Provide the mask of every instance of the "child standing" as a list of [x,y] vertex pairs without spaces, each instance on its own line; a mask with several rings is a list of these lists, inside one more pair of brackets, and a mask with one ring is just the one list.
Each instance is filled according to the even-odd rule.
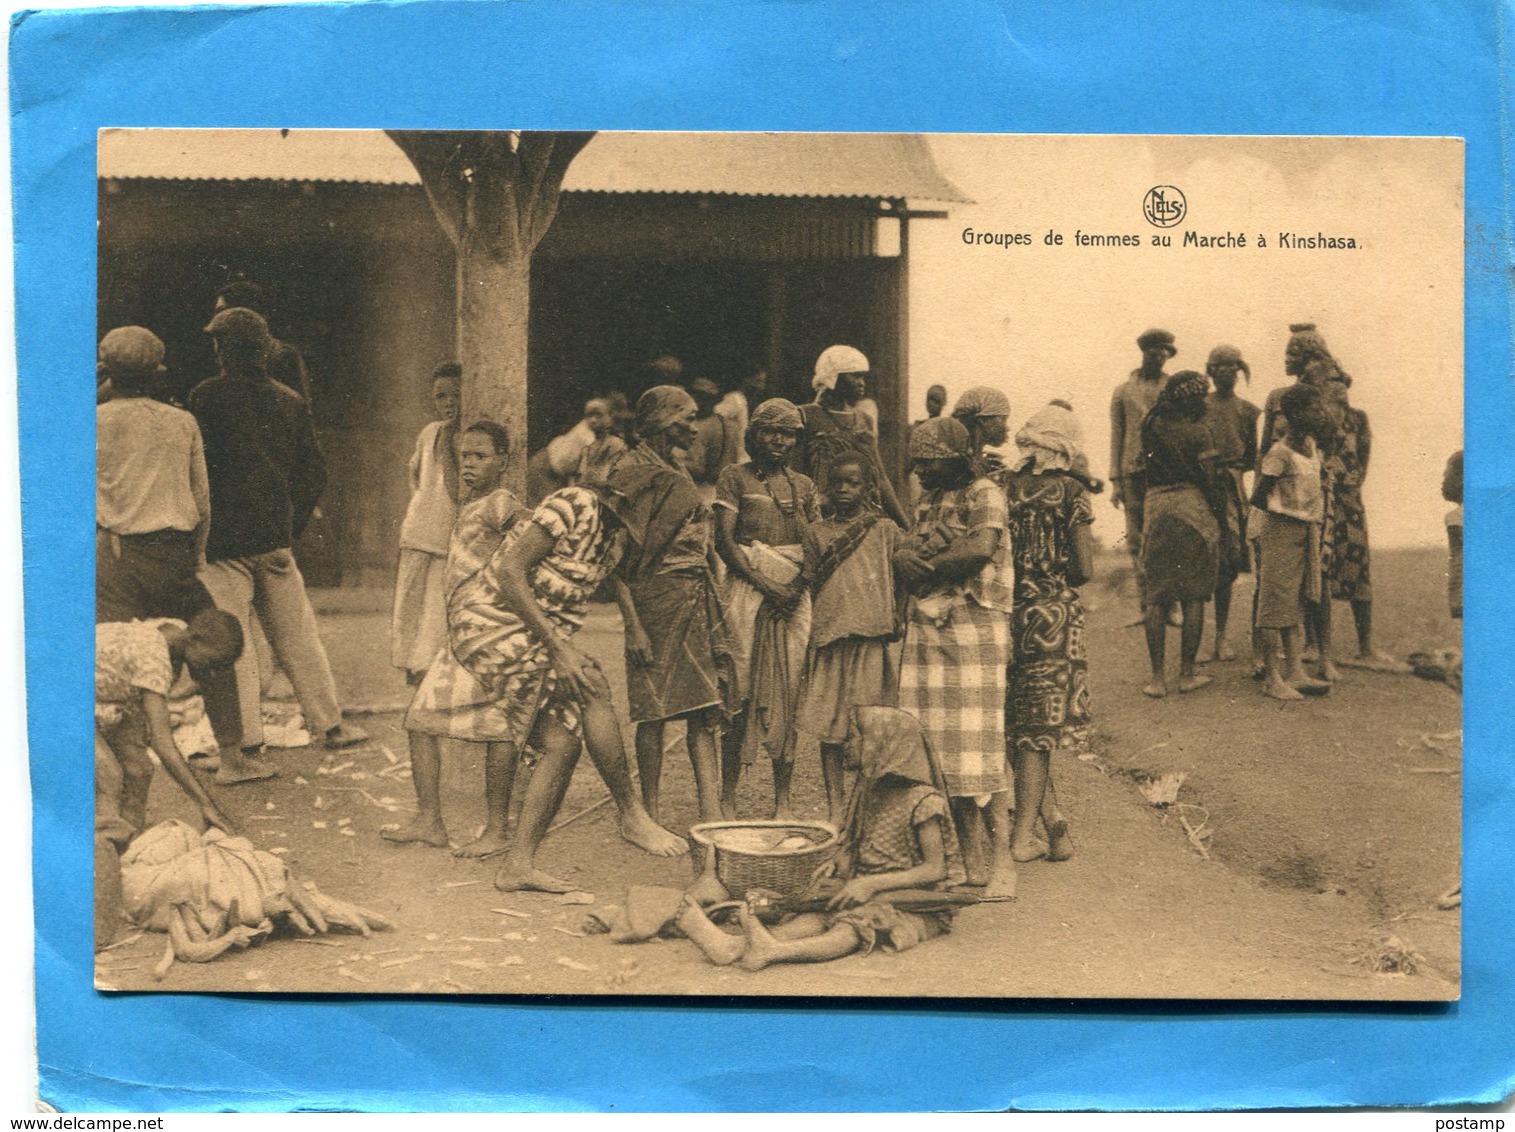
[[773,760],[776,819],[790,817],[790,784],[793,767],[795,709],[811,626],[811,600],[803,575],[805,530],[818,518],[815,487],[808,477],[788,470],[787,463],[803,421],[798,408],[785,399],[771,399],[756,408],[747,431],[748,462],[722,468],[715,487],[716,549],[727,568],[722,598],[737,682],[733,697],[737,713],[722,739],[722,814],[734,819],[737,787],[743,765],[753,763],[761,750]]
[[1285,391],[1280,400],[1280,412],[1287,424],[1287,435],[1264,454],[1251,504],[1267,513],[1258,540],[1259,562],[1256,625],[1263,637],[1265,652],[1264,694],[1280,700],[1300,700],[1304,694],[1322,694],[1330,684],[1308,678],[1300,663],[1300,640],[1307,602],[1321,602],[1320,527],[1324,514],[1320,461],[1314,440],[1328,429],[1319,388],[1299,383]]
[[892,708],[860,707],[854,711],[854,737],[860,765],[843,824],[844,843],[829,876],[816,882],[815,895],[826,899],[826,911],[789,915],[770,932],[745,903],[737,909],[744,936],[729,935],[711,922],[692,893],[686,896],[678,918],[679,927],[717,965],[736,963],[753,972],[774,963],[826,961],[879,947],[898,953],[950,931],[952,915],[949,899],[933,906],[930,891],[910,893],[910,909],[890,901],[906,890],[940,890],[963,876],[944,777],[926,742],[919,722],[907,713]]
[[399,563],[392,617],[391,640],[393,665],[406,671],[408,683],[418,684],[446,636],[445,585],[449,539],[457,511],[459,493],[458,430],[461,402],[461,367],[456,363],[445,363],[435,368],[432,380],[432,398],[437,418],[422,429],[408,467],[411,495],[400,533]]
[[896,705],[898,674],[893,642],[898,636],[892,561],[902,533],[894,522],[863,502],[873,495],[869,462],[861,456],[842,456],[830,467],[824,489],[822,517],[805,532],[806,573],[812,593],[810,642],[799,700],[797,729],[819,739],[829,817],[833,824],[841,825],[845,795],[844,758],[851,709],[856,705]]
[[[1078,588],[1091,578],[1093,564],[1092,511],[1086,479],[1078,473],[1082,456],[1082,431],[1071,410],[1051,404],[1032,417],[1015,436],[1019,456],[1013,469],[999,479],[1006,493],[1016,570],[1016,590],[1012,628],[1014,645],[1006,723],[1014,779],[1015,811],[1010,851],[1016,861],[1069,859],[1074,851],[1051,778],[1051,755],[1057,751],[1078,751],[1086,745],[1091,718],[1084,613]],[[1044,851],[1033,839],[1039,815],[1045,827],[1048,845]]]

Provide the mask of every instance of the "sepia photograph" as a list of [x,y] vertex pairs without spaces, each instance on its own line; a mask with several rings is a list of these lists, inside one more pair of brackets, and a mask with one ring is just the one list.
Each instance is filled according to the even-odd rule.
[[105,991],[527,996],[1455,1001],[1460,997],[1464,143],[1454,138],[115,128],[98,133],[94,986]]

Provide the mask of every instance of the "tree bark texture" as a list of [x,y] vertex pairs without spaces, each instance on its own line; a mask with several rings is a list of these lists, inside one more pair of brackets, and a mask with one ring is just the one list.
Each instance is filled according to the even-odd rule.
[[513,439],[504,484],[523,497],[525,492],[529,301],[531,257],[556,216],[563,178],[570,163],[594,135],[584,132],[422,131],[386,131],[415,166],[439,223],[453,245],[457,258],[457,359],[463,367],[462,401],[464,425],[486,417],[504,425]]

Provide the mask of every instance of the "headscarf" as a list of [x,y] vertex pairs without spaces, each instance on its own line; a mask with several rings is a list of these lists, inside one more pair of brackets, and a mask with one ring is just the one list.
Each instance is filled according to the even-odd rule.
[[1330,357],[1330,352],[1324,339],[1313,323],[1290,324],[1291,335],[1286,350],[1291,349],[1297,350],[1302,358],[1307,359],[1314,357]]
[[749,423],[749,429],[767,428],[797,432],[804,428],[803,417],[799,409],[789,400],[782,398],[773,398],[763,402],[754,410]]
[[659,385],[649,389],[640,396],[636,404],[636,430],[640,438],[648,439],[660,433],[696,405],[692,396],[681,387],[670,385]]
[[1207,371],[1219,365],[1226,364],[1234,364],[1245,374],[1249,383],[1251,378],[1250,368],[1245,361],[1239,349],[1230,345],[1222,345],[1214,347],[1207,358]]
[[851,346],[838,344],[829,347],[823,351],[816,361],[812,383],[817,392],[835,389],[839,375],[843,373],[866,373],[871,369],[868,360],[862,352]]
[[998,416],[1010,416],[1011,406],[1008,397],[998,389],[987,386],[975,386],[962,393],[954,406],[951,414],[954,418],[965,419]]
[[[851,710],[847,743],[849,760],[858,763],[859,771],[853,792],[848,800],[843,832],[847,849],[854,852],[861,843],[870,809],[868,802],[876,785],[888,775],[935,789],[945,798],[950,797],[944,775],[928,744],[918,719],[908,712],[895,708],[858,705]],[[951,820],[943,822],[944,846],[950,873],[961,859],[955,829]]]
[[1036,473],[1074,470],[1083,458],[1083,433],[1077,418],[1069,409],[1050,403],[1030,418],[1016,434],[1014,438],[1019,454],[1015,467],[1015,471],[1030,470]]
[[972,446],[968,431],[960,421],[951,417],[930,418],[916,426],[910,436],[908,453],[910,460],[945,459],[958,458],[972,460]]

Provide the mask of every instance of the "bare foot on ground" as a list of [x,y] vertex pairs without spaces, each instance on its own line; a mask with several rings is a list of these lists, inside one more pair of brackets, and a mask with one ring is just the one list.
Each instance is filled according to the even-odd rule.
[[745,941],[740,937],[731,935],[723,931],[710,920],[693,896],[686,892],[675,922],[688,938],[698,946],[701,951],[712,964],[719,966],[729,965],[741,958],[745,949]]
[[774,960],[777,951],[776,942],[749,907],[744,904],[737,909],[738,917],[746,938],[745,948],[739,959],[740,966],[749,971],[761,970]]
[[1336,683],[1340,678],[1340,674],[1338,668],[1332,660],[1328,659],[1324,659],[1321,663],[1320,670],[1320,679],[1328,683]]
[[686,841],[656,823],[650,816],[644,815],[634,817],[622,815],[620,822],[621,835],[626,841],[655,856],[672,857],[687,853],[689,847]]
[[1007,901],[1016,899],[1017,885],[1017,875],[1013,862],[999,862],[992,870],[982,898],[987,901]]
[[1265,684],[1263,690],[1264,695],[1278,700],[1289,701],[1303,700],[1304,697],[1302,693],[1283,681],[1270,679]]
[[1228,642],[1224,642],[1217,645],[1212,655],[1212,660],[1216,662],[1229,662],[1237,659],[1237,655]]
[[1164,698],[1168,695],[1168,690],[1165,683],[1156,681],[1143,687],[1142,690],[1143,694],[1151,698],[1158,699]]
[[532,891],[561,894],[574,890],[572,885],[537,868],[527,868],[523,869],[506,865],[496,875],[494,882],[496,889],[503,892],[518,891]]
[[249,782],[262,781],[276,777],[278,772],[275,768],[250,760],[223,754],[213,779],[218,785],[236,785]]
[[1054,862],[1068,861],[1074,855],[1074,846],[1070,835],[1067,820],[1059,819],[1047,824],[1048,847],[1047,860]]
[[481,859],[501,854],[509,850],[512,842],[507,832],[491,830],[487,827],[478,838],[459,847],[453,851],[453,855],[460,858]]
[[1179,693],[1186,693],[1195,691],[1207,686],[1213,682],[1213,678],[1207,675],[1194,674],[1187,676],[1181,677],[1176,686]]
[[444,849],[448,844],[448,833],[440,820],[428,819],[419,816],[408,825],[399,828],[380,831],[381,838],[396,844],[405,844],[418,843]]
[[1028,838],[1021,842],[1014,842],[1011,846],[1011,857],[1017,863],[1025,863],[1043,858],[1047,855],[1047,851],[1042,845],[1032,838]]

